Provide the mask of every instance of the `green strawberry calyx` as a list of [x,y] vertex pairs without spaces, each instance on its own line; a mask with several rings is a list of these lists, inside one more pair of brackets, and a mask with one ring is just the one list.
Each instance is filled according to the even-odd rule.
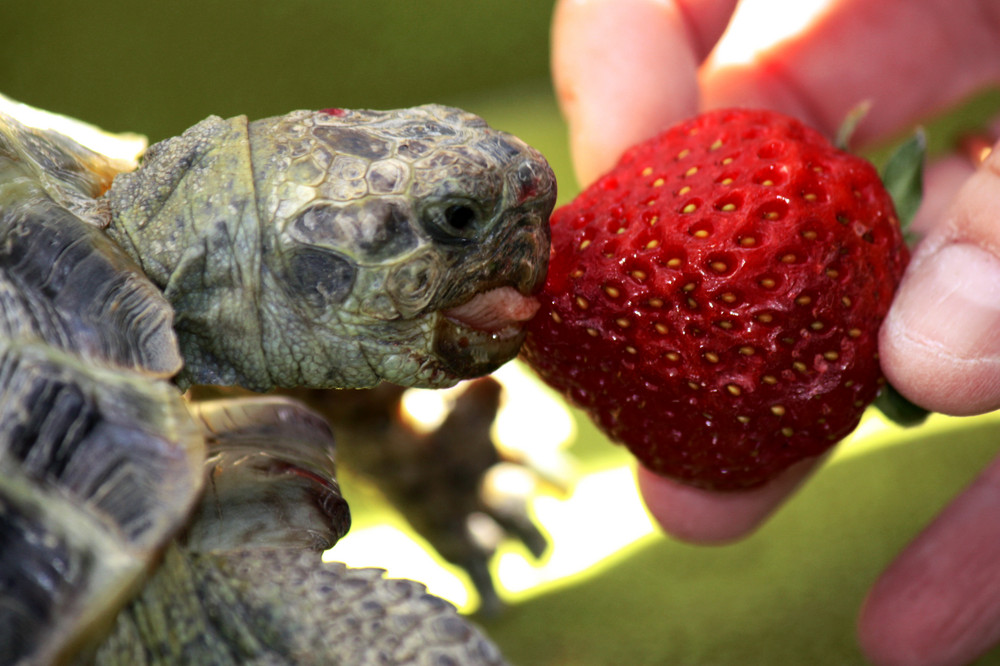
[[899,145],[892,154],[882,169],[881,176],[883,183],[893,200],[900,223],[908,244],[912,248],[916,240],[915,236],[908,230],[919,208],[923,194],[923,184],[924,158],[926,151],[926,137],[922,129],[918,128],[911,137]]
[[[919,208],[923,193],[923,176],[926,148],[926,138],[924,132],[919,129],[896,148],[883,167],[881,173],[883,184],[892,198],[906,242],[912,249],[917,239],[909,227]],[[901,426],[915,426],[925,421],[930,412],[908,400],[888,382],[880,392],[873,404],[891,421]]]

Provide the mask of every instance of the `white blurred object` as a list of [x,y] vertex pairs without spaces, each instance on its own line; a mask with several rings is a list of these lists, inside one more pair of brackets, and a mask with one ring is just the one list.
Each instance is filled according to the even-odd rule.
[[132,133],[109,133],[96,126],[65,116],[35,108],[0,95],[0,112],[10,115],[26,126],[44,130],[52,130],[71,138],[81,144],[120,163],[117,167],[123,171],[129,171],[137,166],[139,157],[144,153],[148,145],[147,137]]

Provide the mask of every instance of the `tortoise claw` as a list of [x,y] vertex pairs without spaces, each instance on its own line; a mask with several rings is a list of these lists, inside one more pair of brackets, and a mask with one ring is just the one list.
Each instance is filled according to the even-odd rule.
[[501,402],[503,387],[491,377],[465,382],[450,396],[450,407],[444,417],[429,425],[418,421],[404,408],[404,388],[386,383],[365,391],[337,391],[309,390],[289,392],[329,419],[337,440],[339,462],[372,482],[431,546],[446,560],[464,569],[480,597],[480,611],[488,615],[503,608],[488,566],[503,539],[517,538],[536,559],[544,555],[549,541],[530,516],[528,504],[537,491],[540,476],[550,476],[533,470],[530,460],[507,460],[497,449],[490,433]]

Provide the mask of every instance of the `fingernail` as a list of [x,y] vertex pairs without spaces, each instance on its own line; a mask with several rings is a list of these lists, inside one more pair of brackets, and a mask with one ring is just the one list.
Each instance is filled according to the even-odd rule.
[[931,255],[916,258],[897,296],[887,322],[891,330],[925,346],[939,349],[945,354],[965,359],[1000,357],[1000,259],[977,246],[966,244],[944,245]]

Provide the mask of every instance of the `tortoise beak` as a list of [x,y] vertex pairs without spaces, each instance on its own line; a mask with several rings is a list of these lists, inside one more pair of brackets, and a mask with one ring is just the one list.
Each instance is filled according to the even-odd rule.
[[[450,375],[460,378],[472,378],[489,374],[517,355],[525,338],[524,321],[509,322],[496,330],[480,329],[467,325],[452,317],[440,316],[435,329],[434,342],[434,353]],[[491,327],[499,325],[505,320],[488,315],[486,320]],[[470,304],[480,298],[489,298],[490,291],[473,298]],[[532,312],[537,309],[537,301],[530,299],[533,303]]]

